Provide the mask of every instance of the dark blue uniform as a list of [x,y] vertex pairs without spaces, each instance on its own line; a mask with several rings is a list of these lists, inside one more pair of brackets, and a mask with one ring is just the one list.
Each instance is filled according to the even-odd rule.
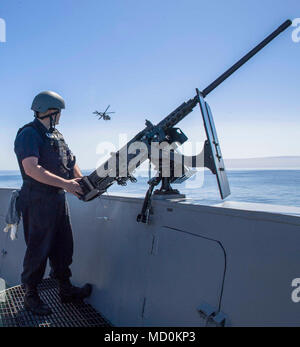
[[36,118],[33,122],[26,125],[19,130],[15,142],[15,149],[23,180],[23,185],[21,189],[18,201],[18,207],[22,213],[25,239],[27,248],[24,260],[24,267],[22,275],[22,283],[34,286],[38,284],[43,278],[48,258],[49,259],[51,268],[51,276],[60,280],[68,279],[71,275],[70,266],[72,262],[73,248],[73,239],[68,206],[66,199],[64,190],[41,183],[26,175],[22,165],[22,160],[29,157],[38,157],[38,164],[45,169],[56,175],[66,179],[72,179],[74,170],[75,158],[65,142],[62,135],[55,129],[53,133],[49,133],[46,127]]

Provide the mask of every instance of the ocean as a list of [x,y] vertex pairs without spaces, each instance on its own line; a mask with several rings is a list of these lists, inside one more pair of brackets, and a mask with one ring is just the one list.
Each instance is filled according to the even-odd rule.
[[[300,170],[255,170],[228,170],[227,172],[232,194],[225,201],[235,201],[259,203],[300,207]],[[222,202],[219,193],[216,178],[208,171],[198,173],[190,179],[179,185],[173,185],[173,187],[180,190],[180,192],[186,194],[187,198],[193,199],[193,203],[211,205]],[[125,187],[114,185],[109,189],[107,194],[113,193],[130,194],[144,196],[147,190],[148,177],[137,177],[138,183],[130,183]],[[0,171],[0,188],[20,188],[22,184],[22,180],[18,171]],[[83,173],[87,175],[90,171]]]

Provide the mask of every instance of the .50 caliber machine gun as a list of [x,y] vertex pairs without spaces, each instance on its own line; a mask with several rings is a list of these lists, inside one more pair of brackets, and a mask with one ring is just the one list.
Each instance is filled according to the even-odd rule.
[[[189,169],[196,167],[203,166],[210,169],[216,176],[222,200],[231,194],[222,155],[210,107],[205,101],[204,98],[263,48],[285,30],[292,24],[291,20],[287,20],[282,25],[212,83],[201,92],[196,88],[196,96],[180,106],[155,126],[150,121],[146,121],[146,128],[138,134],[122,148],[96,170],[88,176],[84,177],[80,182],[81,187],[83,191],[81,198],[84,202],[90,201],[103,194],[114,183],[125,185],[128,180],[135,182],[136,180],[132,175],[135,169],[141,165],[147,159],[154,161],[153,156],[154,148],[158,148],[158,154],[155,158],[156,166],[158,174],[148,182],[149,186],[141,213],[137,218],[138,222],[148,223],[151,204],[151,198],[154,188],[160,183],[162,184],[160,189],[156,193],[170,196],[179,195],[178,191],[172,189],[171,184],[182,182],[190,177]],[[187,141],[187,137],[180,129],[174,127],[191,112],[199,104],[207,137],[202,154],[202,164],[199,165],[199,156],[186,157],[178,154],[177,147]],[[170,162],[170,167],[167,175],[163,174],[162,155],[164,151],[160,145],[165,144],[170,145],[168,158]],[[181,174],[175,174],[175,173],[180,167]],[[188,160],[189,164],[185,165]]]

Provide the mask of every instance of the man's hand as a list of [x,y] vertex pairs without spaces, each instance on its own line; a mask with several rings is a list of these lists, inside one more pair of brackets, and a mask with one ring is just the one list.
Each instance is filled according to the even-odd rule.
[[45,184],[64,189],[68,192],[74,195],[79,198],[83,192],[78,182],[82,179],[80,178],[76,178],[71,180],[67,180],[58,176],[57,176],[46,170],[38,164],[38,158],[34,157],[30,157],[23,160],[22,164],[26,174],[41,183]]
[[79,183],[77,182],[81,181],[81,178],[74,178],[76,179],[68,180],[66,181],[63,187],[66,191],[78,197],[79,198],[83,193],[83,192]]

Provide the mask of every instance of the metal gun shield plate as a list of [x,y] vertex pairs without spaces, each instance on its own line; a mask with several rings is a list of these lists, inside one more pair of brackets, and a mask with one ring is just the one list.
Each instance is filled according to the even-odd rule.
[[201,112],[208,141],[211,148],[211,151],[216,170],[217,180],[221,197],[223,200],[231,194],[229,184],[221,151],[214,123],[213,118],[210,107],[205,101],[199,90],[197,88],[197,95],[199,99],[199,103]]

